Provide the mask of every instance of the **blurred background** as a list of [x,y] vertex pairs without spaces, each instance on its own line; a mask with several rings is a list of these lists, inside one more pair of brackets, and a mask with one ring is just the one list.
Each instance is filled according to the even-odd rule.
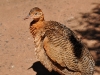
[[[90,51],[95,61],[95,71],[94,75],[100,75],[100,0],[0,0],[0,75],[59,75],[59,74],[53,71],[54,72],[48,72],[48,70],[44,68],[44,66],[37,60],[35,55],[34,52],[34,45],[32,36],[30,33],[29,29],[29,25],[32,20],[33,19],[31,19],[24,21],[23,18],[27,16],[31,8],[36,7],[37,7],[41,8],[44,13],[45,19],[46,20],[48,21],[49,20],[57,21],[65,25],[75,32],[77,34],[78,38],[80,38]],[[29,68],[31,69],[28,69]]]

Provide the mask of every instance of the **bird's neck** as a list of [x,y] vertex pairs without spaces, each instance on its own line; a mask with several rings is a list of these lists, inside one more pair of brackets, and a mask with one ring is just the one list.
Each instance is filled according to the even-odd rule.
[[44,16],[41,16],[39,20],[40,21],[44,21]]
[[36,18],[30,23],[30,27],[31,26],[38,23],[45,21],[44,18],[44,16],[39,17],[41,18]]
[[[43,34],[41,34],[43,32],[44,26],[45,26],[44,21],[41,21],[37,22],[31,25],[30,28],[30,32],[32,33],[33,37],[33,38],[38,37],[39,37]],[[40,34],[38,34],[39,32]]]
[[32,22],[31,20],[30,26],[31,26],[44,22],[46,20],[33,20]]

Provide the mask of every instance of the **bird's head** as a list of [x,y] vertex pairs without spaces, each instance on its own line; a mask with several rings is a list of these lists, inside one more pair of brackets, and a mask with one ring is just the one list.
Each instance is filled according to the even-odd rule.
[[28,15],[28,16],[25,17],[24,20],[31,18],[34,20],[32,21],[43,21],[44,19],[44,15],[41,9],[37,7],[35,7],[31,9]]

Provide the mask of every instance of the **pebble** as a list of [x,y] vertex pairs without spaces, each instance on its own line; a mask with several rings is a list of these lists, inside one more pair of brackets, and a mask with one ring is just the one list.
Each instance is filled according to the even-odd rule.
[[14,65],[12,65],[11,68],[14,68]]
[[0,25],[1,27],[2,23],[0,23]]

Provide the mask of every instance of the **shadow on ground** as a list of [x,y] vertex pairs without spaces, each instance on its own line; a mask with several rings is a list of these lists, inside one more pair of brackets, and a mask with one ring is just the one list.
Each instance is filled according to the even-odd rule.
[[78,21],[80,26],[82,26],[82,24],[85,29],[81,30],[76,30],[78,29],[75,30],[78,34],[82,36],[83,43],[84,42],[85,42],[87,46],[90,51],[95,51],[96,53],[97,59],[95,60],[96,62],[96,66],[100,66],[100,3],[94,3],[92,4],[96,6],[91,10],[91,12],[84,13],[80,13],[81,17],[80,21],[79,19]]
[[29,69],[33,68],[32,69],[38,74],[35,75],[60,75],[60,74],[54,71],[50,72],[42,65],[40,61],[38,61],[34,63],[33,64]]

